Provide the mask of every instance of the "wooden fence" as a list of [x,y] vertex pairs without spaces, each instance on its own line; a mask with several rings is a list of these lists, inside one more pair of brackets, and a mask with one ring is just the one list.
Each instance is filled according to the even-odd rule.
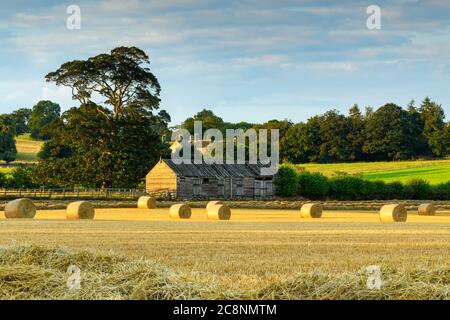
[[24,198],[45,199],[95,199],[99,200],[104,199],[116,199],[120,200],[133,199],[133,200],[145,195],[150,195],[158,199],[171,199],[172,195],[169,191],[163,190],[156,192],[148,192],[143,189],[0,189],[0,199]]

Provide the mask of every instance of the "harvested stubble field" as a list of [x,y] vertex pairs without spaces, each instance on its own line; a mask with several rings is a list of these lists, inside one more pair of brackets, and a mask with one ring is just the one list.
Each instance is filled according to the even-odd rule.
[[[122,208],[126,209],[136,206],[137,200],[108,200],[84,198],[83,197],[70,199],[32,199],[38,210],[58,210],[65,209],[69,203],[76,201],[85,200],[91,202],[97,208],[109,208],[113,209]],[[276,210],[298,210],[301,206],[309,201],[305,199],[303,200],[283,200],[269,200],[265,201],[261,200],[223,201],[223,203],[233,209]],[[352,211],[356,210],[375,211],[379,210],[387,202],[380,200],[367,200],[363,201],[327,201],[321,202],[325,210],[331,210]],[[404,204],[407,209],[411,211],[417,210],[420,204],[432,201],[420,200],[401,200],[400,203]],[[433,201],[437,210],[450,211],[450,201]],[[205,208],[209,201],[201,200],[192,200],[186,202],[193,208]],[[179,202],[169,201],[158,201],[158,207],[163,208],[168,208],[172,205]],[[4,210],[4,208],[9,201],[13,200],[13,198],[9,199],[2,198],[0,201],[0,211]],[[393,203],[398,201],[391,200]]]
[[[154,210],[124,209],[98,209],[94,221],[66,221],[64,210],[39,211],[34,220],[5,220],[0,212],[0,245],[4,246],[0,256],[0,298],[77,298],[81,299],[102,298],[110,299],[145,298],[158,299],[175,298],[325,299],[450,299],[450,211],[440,211],[437,216],[426,217],[411,213],[406,224],[380,224],[376,211],[325,211],[321,220],[301,220],[298,210],[273,210],[233,209],[231,221],[207,221],[205,209],[193,209],[192,219],[185,221],[169,221],[167,207]],[[366,289],[367,274],[365,270],[368,265],[381,265],[384,288],[379,291]],[[71,264],[79,265],[82,271],[82,290],[75,292],[66,289],[66,269]]]

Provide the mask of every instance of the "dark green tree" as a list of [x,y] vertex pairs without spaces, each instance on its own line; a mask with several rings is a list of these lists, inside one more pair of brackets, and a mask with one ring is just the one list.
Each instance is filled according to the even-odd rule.
[[287,162],[296,163],[302,163],[309,162],[310,157],[311,153],[311,143],[307,125],[303,123],[298,123],[290,127],[286,134],[285,142],[284,147],[284,151]]
[[[194,121],[202,121],[202,130],[203,128],[202,136],[205,131],[209,129],[217,129],[223,132],[225,123],[224,123],[223,119],[215,115],[211,110],[204,109],[192,117],[186,119],[183,123],[183,128],[189,131],[193,136],[194,132]],[[203,137],[196,137],[200,139]]]
[[47,134],[43,134],[43,132],[51,123],[59,118],[61,113],[61,109],[59,105],[50,101],[39,101],[32,109],[31,115],[29,121],[29,128],[31,133],[31,137],[35,139],[47,140],[51,137],[46,130]]
[[0,171],[0,187],[3,188],[7,187],[8,185],[8,178],[5,173],[4,173]]
[[450,122],[448,122],[445,127],[443,135],[444,135],[445,147],[445,155],[448,156],[450,155]]
[[355,104],[350,108],[349,113],[349,122],[350,127],[349,129],[348,140],[351,146],[351,152],[349,155],[349,161],[356,161],[363,160],[363,153],[362,149],[364,144],[365,137],[364,129],[365,131],[365,120],[357,104]]
[[323,141],[320,133],[321,127],[321,120],[319,116],[315,116],[308,119],[306,124],[307,136],[305,140],[307,142],[306,151],[307,149],[308,158],[310,162],[320,162],[320,150],[322,142]]
[[345,116],[340,114],[337,110],[332,110],[319,117],[320,135],[321,143],[318,158],[319,162],[331,162],[335,161],[339,162],[348,161],[352,151],[352,146],[348,138],[350,131],[350,122]]
[[15,131],[13,126],[11,122],[11,118],[6,116],[1,116],[0,119],[0,159],[8,163],[16,160],[17,152],[15,140]]
[[245,131],[252,128],[256,126],[256,125],[251,123],[245,122],[241,122],[235,123],[225,122],[223,128],[224,131],[228,130],[226,129],[231,129],[235,130],[237,129],[241,129]]
[[[160,157],[167,154],[169,146],[161,140],[161,133],[166,131],[170,117],[165,111],[153,112],[159,108],[160,84],[149,68],[149,58],[143,51],[137,48],[120,47],[112,50],[110,54],[102,54],[83,61],[74,61],[63,64],[58,70],[47,75],[47,80],[70,87],[73,93],[73,98],[82,102],[80,107],[71,109],[64,113],[60,119],[51,125],[52,139],[47,142],[41,155],[44,159],[39,165],[36,171],[36,179],[41,185],[52,186],[132,187],[137,186]],[[104,102],[93,100],[100,95]]]
[[10,114],[12,115],[10,115],[15,131],[16,135],[21,135],[30,131],[29,125],[30,117],[31,119],[32,110],[28,108],[21,108]]
[[424,129],[424,120],[423,116],[417,109],[414,105],[414,99],[407,105],[407,110],[409,117],[409,125],[407,126],[407,130],[406,134],[414,139],[410,141],[410,143],[413,155],[415,157],[425,156],[425,155],[429,154],[429,146],[426,138],[423,133]]
[[397,160],[410,158],[414,153],[413,145],[417,136],[412,136],[411,131],[409,127],[410,123],[410,117],[409,113],[393,103],[382,106],[366,121],[366,126],[365,135],[366,139],[362,150],[373,160]]
[[445,114],[442,106],[432,101],[427,97],[426,97],[420,106],[419,110],[422,115],[424,122],[423,134],[426,138],[430,147],[432,155],[436,157],[441,157],[445,155],[446,143],[444,134],[445,124]]
[[257,125],[254,127],[257,132],[259,138],[259,130],[263,129],[267,129],[268,147],[270,153],[271,131],[273,129],[279,129],[279,137],[280,159],[284,161],[287,159],[286,148],[286,136],[288,131],[293,125],[292,121],[286,120],[270,120],[262,124]]

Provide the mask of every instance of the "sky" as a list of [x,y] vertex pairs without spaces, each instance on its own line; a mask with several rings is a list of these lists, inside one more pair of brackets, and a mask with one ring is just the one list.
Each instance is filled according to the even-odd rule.
[[[118,46],[138,46],[150,56],[151,69],[161,83],[161,108],[167,110],[172,117],[172,123],[177,124],[204,108],[210,109],[227,121],[263,122],[272,119],[289,119],[297,123],[334,108],[345,114],[353,104],[377,108],[390,101],[405,107],[412,98],[418,105],[425,95],[441,104],[450,119],[450,0],[373,0],[369,1],[287,0],[246,0],[238,1],[174,0],[149,1],[143,0],[75,0],[67,1],[45,0],[0,0],[0,113],[7,113],[20,107],[31,107],[39,100],[46,99],[59,103],[64,110],[77,105],[71,98],[71,90],[44,82],[45,76],[65,62],[105,53]],[[367,27],[367,7],[376,4],[381,10],[381,28],[372,30]],[[67,29],[66,21],[71,16],[67,12],[68,5],[77,5],[81,10],[81,29]]]

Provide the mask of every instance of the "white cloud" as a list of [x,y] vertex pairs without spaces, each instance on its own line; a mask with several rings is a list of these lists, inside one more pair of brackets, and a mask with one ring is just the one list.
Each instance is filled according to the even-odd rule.
[[240,58],[236,59],[233,63],[233,65],[237,65],[239,67],[244,67],[267,66],[278,66],[283,63],[287,61],[287,57],[280,55],[261,55],[263,56],[259,56]]
[[13,22],[16,26],[21,27],[36,27],[40,25],[46,25],[53,22],[57,21],[58,19],[57,17],[50,15],[39,15],[24,13],[17,13],[13,18]]
[[351,62],[314,62],[316,63],[311,63],[305,66],[307,67],[307,68],[315,71],[326,72],[352,72],[357,70],[357,68],[355,64]]

